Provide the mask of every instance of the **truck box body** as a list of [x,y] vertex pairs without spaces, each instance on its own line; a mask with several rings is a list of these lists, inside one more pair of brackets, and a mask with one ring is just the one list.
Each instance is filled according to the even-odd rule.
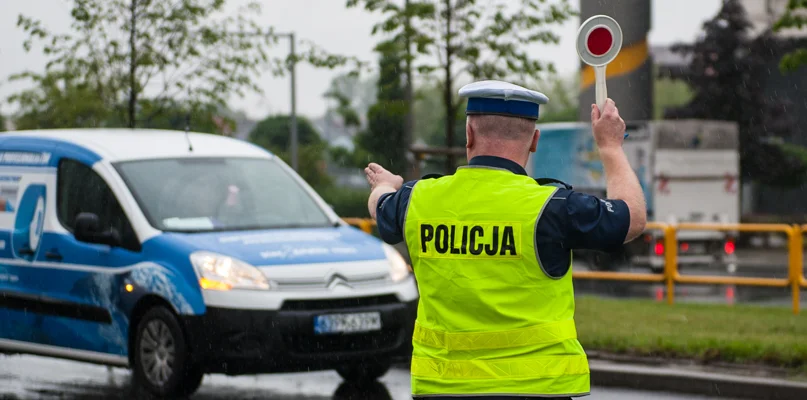
[[[648,220],[673,224],[685,222],[702,223],[738,223],[740,215],[739,170],[739,143],[736,123],[700,120],[627,122],[629,136],[622,146],[643,188],[648,210]],[[589,123],[538,124],[541,134],[537,152],[531,155],[527,168],[531,176],[554,178],[572,185],[576,191],[606,197],[606,179]],[[724,260],[734,252],[732,235],[715,231],[680,231],[678,237],[680,242],[679,258],[682,263],[707,263]],[[662,255],[653,254],[664,248],[656,244],[661,232],[648,232],[648,236],[633,242],[626,253],[632,263],[659,265]]]

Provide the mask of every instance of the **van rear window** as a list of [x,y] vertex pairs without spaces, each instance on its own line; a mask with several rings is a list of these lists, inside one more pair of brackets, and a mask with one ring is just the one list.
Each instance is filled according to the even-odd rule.
[[333,225],[329,217],[306,190],[274,159],[228,157],[230,158],[189,158],[142,160],[117,163],[115,166],[132,192],[152,225],[159,230],[182,232],[197,232],[306,227],[319,227]]

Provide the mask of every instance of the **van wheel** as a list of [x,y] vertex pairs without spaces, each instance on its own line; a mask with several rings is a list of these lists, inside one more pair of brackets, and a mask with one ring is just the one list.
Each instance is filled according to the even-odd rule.
[[137,326],[134,347],[134,363],[133,368],[135,380],[156,396],[173,398],[187,396],[195,392],[201,384],[203,379],[202,370],[197,366],[192,364],[189,355],[189,347],[186,341],[185,336],[175,315],[164,306],[158,306],[149,310],[140,320]]
[[374,381],[383,376],[388,372],[391,366],[390,362],[384,363],[372,362],[370,363],[354,364],[341,366],[336,369],[337,373],[347,382],[363,382]]

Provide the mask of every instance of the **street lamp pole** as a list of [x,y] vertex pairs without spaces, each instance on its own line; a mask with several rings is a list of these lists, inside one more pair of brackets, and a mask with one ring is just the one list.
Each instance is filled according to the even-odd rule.
[[291,124],[291,143],[290,147],[292,168],[296,171],[298,171],[298,130],[296,110],[296,63],[295,40],[295,35],[292,31],[291,33],[279,34],[275,34],[278,36],[288,37],[290,41],[290,57],[291,59],[288,67],[290,71],[291,99],[290,126]]
[[[287,37],[290,41],[290,59],[289,66],[291,85],[291,108],[290,123],[291,127],[290,138],[290,148],[292,168],[298,172],[298,128],[296,110],[296,56],[295,45],[296,41],[294,32],[288,33],[279,33],[269,34],[278,37]],[[265,35],[255,32],[251,33],[237,32],[230,32],[230,34],[249,35],[254,36]]]

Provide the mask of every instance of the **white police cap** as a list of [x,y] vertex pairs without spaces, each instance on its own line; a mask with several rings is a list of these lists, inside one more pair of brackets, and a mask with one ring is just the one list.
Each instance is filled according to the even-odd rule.
[[459,96],[468,98],[468,104],[466,110],[466,115],[479,115],[486,114],[510,116],[537,120],[539,113],[539,104],[547,104],[549,100],[547,96],[539,92],[506,82],[493,80],[485,80],[463,86],[459,91]]

